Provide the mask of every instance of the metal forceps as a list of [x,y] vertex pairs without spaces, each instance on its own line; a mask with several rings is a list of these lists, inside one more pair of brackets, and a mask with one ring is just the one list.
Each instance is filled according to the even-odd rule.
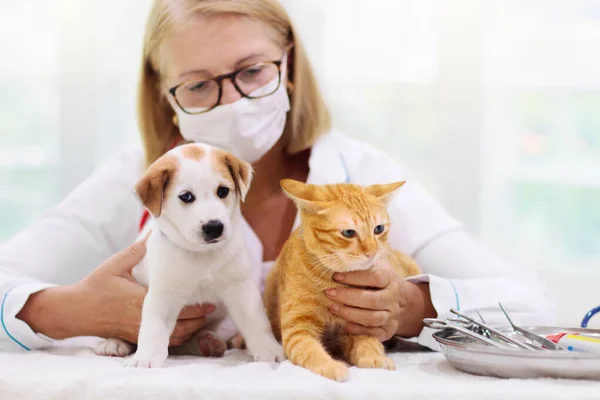
[[454,314],[472,323],[472,324],[477,325],[497,337],[522,349],[530,351],[535,351],[534,349],[518,341],[511,338],[494,328],[482,322],[477,321],[467,315],[460,312],[454,309],[449,310]]
[[501,303],[498,304],[514,331],[515,331],[521,334],[527,338],[542,345],[550,350],[559,351],[568,351],[567,349],[559,345],[548,339],[538,335],[530,331],[515,325],[505,310]]
[[[444,319],[446,320],[427,318],[423,320],[424,325],[430,328],[439,330],[446,329],[454,329],[471,338],[500,349],[507,349],[508,345],[503,345],[484,336],[480,335],[469,329],[473,324],[467,321],[454,318]],[[510,349],[514,349],[514,347],[510,345]]]

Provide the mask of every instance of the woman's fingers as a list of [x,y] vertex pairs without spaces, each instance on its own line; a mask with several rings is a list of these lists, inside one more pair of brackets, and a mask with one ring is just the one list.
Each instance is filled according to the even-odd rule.
[[333,314],[337,315],[349,322],[355,323],[367,327],[377,327],[385,325],[389,320],[391,313],[386,310],[370,310],[347,306],[339,303],[332,303],[330,310]]
[[180,313],[178,317],[179,320],[192,319],[203,317],[215,311],[215,306],[211,304],[195,304],[197,305],[192,305],[184,307]]
[[331,299],[349,306],[357,307],[365,309],[378,310],[385,310],[389,308],[388,306],[391,299],[390,296],[389,291],[383,290],[370,290],[355,288],[333,288],[325,291],[326,295]]
[[333,278],[337,281],[348,285],[355,286],[377,288],[386,288],[390,283],[390,275],[387,267],[382,265],[377,265],[367,270],[354,271],[343,273],[335,273]]
[[179,346],[187,340],[197,331],[203,327],[205,323],[205,320],[202,316],[201,318],[189,319],[178,320],[175,327],[170,339],[170,346]]
[[205,325],[205,316],[215,311],[215,306],[211,304],[197,304],[184,307],[184,308],[180,313],[177,322],[170,339],[170,346],[179,346],[188,340],[197,331]]

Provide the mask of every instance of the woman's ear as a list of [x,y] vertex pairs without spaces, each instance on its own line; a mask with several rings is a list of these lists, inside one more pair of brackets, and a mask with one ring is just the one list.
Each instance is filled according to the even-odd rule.
[[375,197],[387,205],[393,197],[396,190],[403,186],[407,182],[403,181],[396,182],[387,184],[377,184],[365,187],[365,191],[366,193]]
[[285,179],[280,182],[280,184],[283,190],[284,194],[294,201],[298,208],[299,209],[308,213],[317,214],[328,207],[327,203],[319,200],[318,192],[319,188],[317,186],[290,179]]
[[284,66],[286,74],[285,79],[286,91],[290,97],[294,92],[294,62],[295,58],[294,51],[294,44],[293,42],[286,46],[285,50],[286,58],[285,56],[286,65]]
[[175,156],[167,155],[160,158],[148,167],[142,177],[138,182],[135,187],[136,194],[142,203],[154,217],[160,217],[163,203],[169,189],[169,185],[173,180],[179,168],[179,162]]

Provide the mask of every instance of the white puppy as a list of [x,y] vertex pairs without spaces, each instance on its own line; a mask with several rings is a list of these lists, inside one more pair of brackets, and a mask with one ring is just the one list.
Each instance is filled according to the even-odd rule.
[[[257,284],[252,278],[243,234],[240,224],[241,217],[240,204],[244,199],[250,185],[252,170],[249,164],[218,148],[197,144],[187,144],[169,151],[150,166],[136,186],[136,193],[153,217],[147,244],[147,255],[133,271],[133,277],[149,289],[144,301],[137,350],[134,356],[126,361],[126,366],[141,367],[162,367],[168,355],[168,342],[183,306],[204,303],[216,304],[216,311],[209,319],[217,336],[225,340],[236,334],[235,327],[225,317],[223,305],[244,338],[248,349],[257,361],[284,361],[284,354],[280,344],[274,339]],[[99,354],[124,356],[132,352],[132,346],[120,340],[109,339],[101,343],[97,351]]]

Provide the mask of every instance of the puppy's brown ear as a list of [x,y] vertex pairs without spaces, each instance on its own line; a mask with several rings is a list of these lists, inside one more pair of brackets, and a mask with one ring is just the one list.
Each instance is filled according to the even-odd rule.
[[236,193],[239,195],[242,202],[244,201],[250,187],[253,172],[252,167],[249,163],[243,161],[229,154],[224,157],[224,161],[228,171],[234,183]]
[[179,162],[175,156],[168,155],[160,158],[150,165],[136,185],[135,190],[138,197],[151,214],[155,217],[160,216],[164,199],[167,196],[170,184],[179,168]]

